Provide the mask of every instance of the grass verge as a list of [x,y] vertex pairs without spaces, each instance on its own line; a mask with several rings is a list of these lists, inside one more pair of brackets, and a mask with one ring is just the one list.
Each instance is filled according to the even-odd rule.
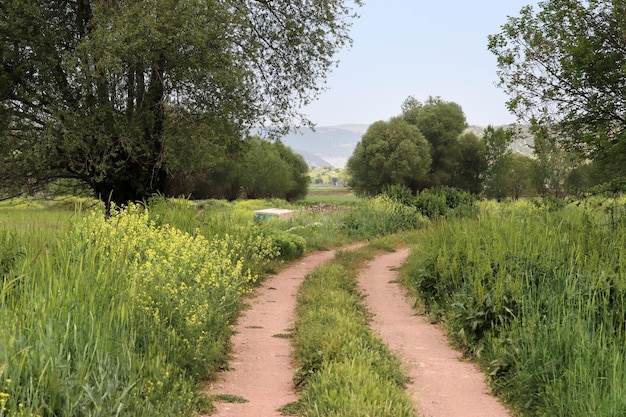
[[404,269],[408,283],[418,292],[420,304],[433,319],[444,323],[452,340],[485,369],[497,394],[524,416],[590,416],[605,417],[623,415],[626,408],[626,263],[626,213],[611,212],[591,199],[561,208],[541,207],[523,201],[512,204],[485,203],[478,218],[446,221],[420,233],[421,239]]

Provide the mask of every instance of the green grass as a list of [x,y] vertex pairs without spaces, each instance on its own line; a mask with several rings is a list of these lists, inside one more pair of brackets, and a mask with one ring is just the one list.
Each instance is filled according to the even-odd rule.
[[304,201],[310,204],[322,203],[329,204],[351,204],[356,203],[358,199],[350,188],[334,186],[309,186],[308,193]]
[[67,210],[53,210],[43,207],[22,207],[0,206],[0,228],[32,233],[44,233],[53,232],[65,228],[70,221],[81,215],[81,214]]
[[[109,219],[105,219],[101,209],[81,209],[83,201],[41,202],[31,201],[0,205],[0,361],[0,415],[39,416],[107,416],[114,415],[153,416],[190,416],[211,411],[211,399],[199,394],[198,385],[201,380],[213,378],[215,371],[226,367],[233,323],[243,305],[240,297],[251,289],[254,280],[276,267],[275,263],[301,256],[306,250],[333,247],[366,237],[364,230],[354,233],[349,229],[369,220],[368,216],[393,219],[397,210],[391,206],[382,211],[372,211],[367,200],[358,220],[347,226],[345,221],[350,209],[325,212],[309,211],[282,201],[273,200],[225,202],[212,200],[199,202],[155,197],[149,203],[121,211]],[[286,221],[253,222],[253,210],[269,207],[281,207],[299,210],[296,216]],[[367,373],[360,362],[354,362],[355,377],[363,378]]]
[[626,407],[626,260],[626,216],[609,212],[592,202],[573,204],[559,210],[523,202],[513,204],[484,204],[479,218],[441,222],[422,232],[413,256],[404,268],[406,282],[418,292],[420,305],[435,319],[444,323],[453,342],[478,361],[490,376],[495,391],[525,416],[611,416],[622,415]]
[[226,403],[245,403],[249,402],[248,400],[242,397],[236,395],[230,394],[220,394],[212,397],[213,401],[217,402]]

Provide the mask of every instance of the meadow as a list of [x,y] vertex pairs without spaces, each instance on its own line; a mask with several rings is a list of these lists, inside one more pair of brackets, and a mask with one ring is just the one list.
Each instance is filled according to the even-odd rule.
[[332,186],[328,185],[324,186],[314,186],[310,185],[305,201],[311,203],[322,202],[326,204],[349,204],[356,203],[358,199],[350,188],[338,186]]
[[[128,205],[106,219],[100,206],[28,201],[9,202],[0,207],[0,323],[0,416],[192,416],[212,411],[211,399],[199,393],[199,385],[227,365],[232,327],[247,295],[264,275],[311,250],[336,246],[377,234],[404,229],[404,216],[415,211],[384,199],[367,200],[349,210],[318,211],[276,200],[254,200],[231,203],[220,201],[194,201],[156,197],[144,204]],[[270,207],[293,208],[298,214],[289,220],[253,221],[253,210]],[[378,220],[370,224],[368,217]]]
[[[403,269],[403,282],[414,292],[418,309],[445,326],[452,342],[483,367],[497,393],[524,416],[616,416],[626,410],[626,275],[626,217],[623,200],[593,198],[565,205],[526,200],[513,203],[473,202],[445,211],[451,194],[428,194],[415,201],[397,190],[389,195],[342,204],[325,201],[323,195],[297,205],[278,200],[222,201],[193,201],[155,197],[150,201],[117,210],[111,218],[104,217],[101,206],[85,200],[54,202],[20,201],[0,204],[0,416],[194,416],[212,409],[211,398],[200,393],[199,386],[227,364],[232,325],[243,307],[246,296],[265,275],[307,252],[390,235],[397,238],[387,246],[411,244],[413,254]],[[359,305],[350,278],[361,261],[346,256],[318,272],[303,291],[294,343],[305,366],[299,378],[308,386],[301,402],[292,406],[304,416],[312,403],[339,404],[343,397],[328,397],[328,384],[357,384],[384,383],[389,394],[401,398],[402,376],[391,364],[395,361],[367,331],[367,316]],[[376,348],[346,364],[316,356],[316,343],[326,346],[343,346],[343,352],[367,345]],[[290,208],[297,212],[290,219],[254,222],[252,211],[269,207]],[[338,326],[326,333],[315,322],[333,319],[347,329],[357,329],[363,340],[357,343]],[[308,312],[303,306],[317,299],[330,287],[334,296],[320,299],[333,305]],[[354,399],[359,410],[368,416],[368,399]],[[334,317],[319,318],[320,312]]]

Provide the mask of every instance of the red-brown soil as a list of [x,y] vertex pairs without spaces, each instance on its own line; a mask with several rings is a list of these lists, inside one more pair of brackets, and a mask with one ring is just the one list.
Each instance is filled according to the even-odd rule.
[[[460,354],[449,347],[441,330],[413,312],[401,288],[392,281],[396,279],[396,269],[408,255],[407,249],[373,259],[359,275],[359,282],[366,297],[366,304],[374,315],[372,325],[376,332],[404,362],[411,380],[408,388],[420,410],[420,415],[426,417],[509,417],[506,409],[490,394],[483,375],[473,365],[462,360]],[[328,251],[310,255],[265,281],[238,322],[233,340],[233,354],[229,370],[221,374],[208,390],[210,395],[227,394],[247,399],[246,403],[216,403],[217,410],[212,416],[223,417],[279,417],[278,408],[297,399],[292,380],[293,366],[289,339],[282,337],[292,330],[297,290],[304,277],[316,267],[333,258],[334,252]]]
[[229,371],[222,373],[217,381],[209,389],[210,395],[226,394],[239,396],[247,400],[247,403],[216,403],[217,411],[213,416],[224,417],[272,417],[281,415],[276,409],[297,399],[292,380],[293,374],[290,341],[283,336],[291,332],[294,322],[294,312],[298,287],[303,281],[305,276],[321,265],[334,257],[334,251],[325,251],[308,255],[281,272],[264,281],[250,302],[250,307],[239,319],[235,328],[236,333],[233,339],[233,353]]
[[394,282],[398,278],[395,269],[400,266],[409,253],[408,248],[376,258],[360,274],[358,280],[360,287],[366,296],[365,303],[373,314],[372,327],[396,354],[401,358],[407,369],[411,381],[408,389],[419,408],[421,417],[507,417],[511,415],[490,393],[483,374],[471,363],[463,361],[460,354],[449,346],[441,329],[428,321],[425,317],[416,315],[400,286]]

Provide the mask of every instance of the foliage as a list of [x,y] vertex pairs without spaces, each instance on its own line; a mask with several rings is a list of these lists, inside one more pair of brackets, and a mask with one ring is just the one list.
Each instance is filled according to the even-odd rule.
[[297,404],[289,408],[300,415],[313,416],[415,416],[414,407],[403,389],[405,380],[398,359],[392,355],[382,341],[373,335],[367,324],[368,314],[361,303],[361,296],[357,290],[354,279],[357,267],[367,254],[339,254],[339,259],[332,264],[318,268],[307,277],[299,292],[294,341],[296,356],[300,366],[295,376],[296,383],[304,388]]
[[381,192],[385,185],[402,184],[416,190],[425,179],[431,163],[428,144],[418,129],[400,118],[395,118],[387,122],[380,121],[371,125],[363,136],[361,141],[357,144],[353,154],[348,161],[347,168],[350,178],[350,185],[359,195],[373,196]]
[[287,260],[299,259],[305,252],[306,248],[306,241],[304,237],[284,231],[277,231],[270,234],[273,244],[281,258]]
[[474,134],[470,132],[461,135],[458,140],[459,154],[449,182],[450,186],[463,190],[475,195],[481,194],[483,190],[483,178],[487,169],[486,150],[485,141]]
[[[190,416],[209,412],[211,400],[198,393],[198,382],[225,365],[233,323],[241,306],[241,295],[247,293],[255,276],[269,272],[272,258],[298,256],[306,249],[336,246],[354,238],[347,235],[342,221],[348,210],[321,212],[304,209],[288,220],[253,223],[253,210],[275,206],[295,208],[283,200],[269,200],[227,202],[214,200],[198,202],[155,196],[143,205],[132,205],[105,218],[101,211],[77,213],[39,208],[2,207],[2,229],[0,243],[0,257],[4,260],[0,292],[0,407],[2,415],[64,416],[85,415]],[[377,385],[388,398],[401,394],[401,389],[390,395],[385,386],[396,386],[378,374],[398,381],[402,373],[389,365],[396,362],[373,352],[353,366],[355,383]],[[363,407],[380,405],[381,395],[372,393],[371,400],[362,399]],[[378,352],[379,344],[367,338],[368,343]],[[367,370],[374,363],[374,374]]]
[[456,217],[470,216],[476,214],[476,201],[474,196],[466,192],[450,187],[440,187],[423,190],[415,196],[411,192],[408,188],[400,186],[392,186],[385,189],[384,194],[393,200],[406,206],[416,208],[421,215],[431,219],[436,219],[442,217]]
[[312,2],[234,0],[177,1],[82,0],[71,4],[65,1],[7,0],[0,5],[0,32],[4,40],[0,60],[3,70],[0,81],[0,186],[4,194],[29,192],[59,178],[76,179],[89,186],[98,197],[120,203],[147,198],[156,191],[165,193],[171,176],[185,177],[212,167],[250,126],[261,125],[286,127],[304,121],[297,109],[319,95],[323,80],[335,63],[335,54],[351,42],[347,34],[361,0]]
[[358,144],[347,166],[349,184],[358,195],[372,196],[378,194],[387,187],[397,185],[409,187],[414,193],[424,189],[442,186],[454,187],[478,195],[483,191],[485,179],[490,169],[501,156],[494,153],[495,147],[492,133],[496,133],[495,138],[503,137],[509,140],[504,149],[509,145],[512,134],[502,129],[487,128],[484,140],[471,133],[463,133],[467,127],[464,113],[458,104],[445,101],[438,97],[430,97],[424,104],[412,97],[408,97],[402,105],[402,114],[388,122],[377,122],[371,126]]
[[439,223],[421,236],[419,247],[404,268],[408,282],[419,291],[419,299],[428,313],[444,322],[452,340],[477,359],[490,375],[495,391],[524,415],[584,415],[611,416],[620,414],[626,405],[624,399],[626,333],[623,318],[626,311],[623,246],[626,234],[624,202],[604,201],[594,199],[556,208],[537,206],[522,200],[514,204],[483,203],[478,219],[464,219]]
[[402,105],[402,118],[410,124],[417,127],[430,145],[431,164],[428,173],[428,181],[420,188],[448,185],[451,179],[454,168],[460,155],[458,139],[466,127],[466,121],[464,113],[458,104],[451,102],[446,102],[438,97],[431,97],[423,104],[410,96]]
[[224,155],[209,168],[202,169],[187,177],[175,177],[176,184],[170,184],[168,194],[184,195],[194,199],[220,198],[232,201],[241,197],[253,199],[272,198],[280,198],[294,201],[306,197],[309,182],[308,167],[302,157],[294,152],[279,141],[271,142],[255,136],[246,138],[225,151]]
[[510,194],[509,192],[510,186],[509,181],[510,175],[509,171],[510,167],[509,163],[511,158],[512,153],[509,147],[514,137],[514,131],[509,129],[499,128],[496,129],[491,126],[488,126],[483,137],[486,148],[486,160],[487,166],[484,175],[484,181],[485,193],[487,197],[501,199]]
[[252,138],[247,141],[248,147],[242,158],[242,162],[239,168],[235,162],[235,170],[239,169],[240,175],[239,183],[247,198],[257,199],[262,198],[283,198],[290,201],[302,198],[306,195],[309,181],[308,174],[308,167],[303,158],[284,145],[280,141],[272,143],[256,138]]
[[345,168],[333,168],[324,166],[326,167],[312,167],[309,171],[309,175],[311,184],[320,185],[328,185],[339,186],[343,185],[347,183],[347,173]]
[[[48,239],[45,247],[27,237],[23,245],[25,256],[17,260],[9,275],[17,279],[3,282],[0,303],[0,317],[5,325],[0,331],[0,378],[3,382],[0,390],[6,397],[3,407],[8,415],[141,415],[182,416],[207,411],[207,403],[197,391],[197,383],[223,364],[226,357],[232,323],[240,307],[240,295],[246,292],[255,277],[243,270],[241,260],[233,260],[237,242],[190,235],[167,225],[157,226],[150,220],[147,211],[131,206],[106,220],[99,212],[81,217],[67,233]],[[259,256],[274,256],[269,252]]]
[[540,2],[536,11],[530,6],[524,7],[516,17],[509,17],[499,33],[489,36],[489,49],[497,57],[500,85],[510,97],[507,103],[509,109],[521,118],[555,130],[560,141],[567,147],[582,153],[583,157],[601,162],[607,178],[623,177],[626,157],[625,125],[626,101],[623,91],[626,80],[625,32],[624,15],[626,4],[621,0],[549,0]]
[[580,155],[564,149],[555,136],[551,134],[547,128],[535,126],[533,130],[535,134],[534,151],[536,158],[535,168],[533,178],[537,191],[542,195],[551,194],[558,198],[562,198],[570,193],[569,187],[570,183],[570,176],[577,166],[581,165]]
[[429,222],[427,218],[420,214],[417,208],[403,204],[383,195],[364,201],[346,214],[344,220],[345,233],[356,238],[364,238],[394,233],[405,230],[409,230],[418,229],[427,225]]
[[532,181],[531,179],[533,170],[536,166],[535,160],[527,156],[520,154],[514,153],[510,156],[509,165],[509,173],[510,195],[513,200],[519,199],[525,192],[529,193],[532,188]]

